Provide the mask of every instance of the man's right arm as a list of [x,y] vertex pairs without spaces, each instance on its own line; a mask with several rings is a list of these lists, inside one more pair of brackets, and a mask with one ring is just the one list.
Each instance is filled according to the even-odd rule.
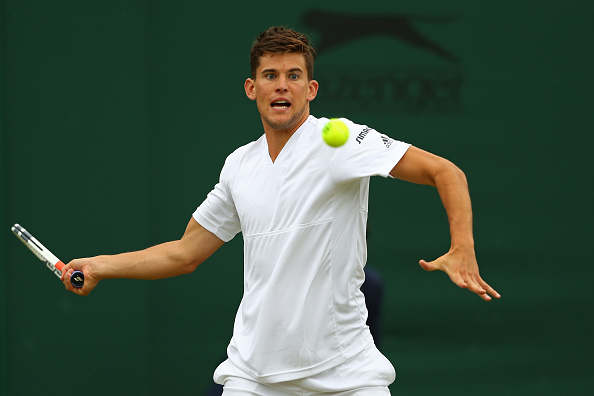
[[[111,278],[158,279],[176,276],[192,272],[204,261],[214,253],[224,242],[191,218],[189,222],[183,237],[179,240],[164,243],[139,251],[113,255],[105,255],[73,260],[62,269],[62,280],[68,290],[80,295],[88,295],[94,288],[100,280]],[[81,288],[74,288],[69,281],[74,270],[83,271],[85,278],[85,285]]]

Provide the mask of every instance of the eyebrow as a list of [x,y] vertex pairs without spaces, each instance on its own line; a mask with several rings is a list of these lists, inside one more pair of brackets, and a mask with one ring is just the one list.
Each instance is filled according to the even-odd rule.
[[[279,71],[276,69],[266,69],[262,71],[261,74],[270,73],[272,72],[275,73]],[[303,73],[303,71],[301,68],[297,67],[298,68],[293,68],[288,71],[289,73],[294,72],[299,72]]]

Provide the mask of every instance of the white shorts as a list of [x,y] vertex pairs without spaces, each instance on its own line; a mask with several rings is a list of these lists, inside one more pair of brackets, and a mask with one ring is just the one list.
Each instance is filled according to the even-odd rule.
[[380,396],[391,395],[388,387],[395,379],[396,374],[393,366],[383,354],[376,348],[374,344],[370,344],[366,349],[349,360],[335,367],[313,376],[296,380],[271,384],[264,384],[260,383],[238,368],[228,359],[217,368],[214,374],[214,381],[224,386],[223,396],[314,396],[322,393],[326,396]]

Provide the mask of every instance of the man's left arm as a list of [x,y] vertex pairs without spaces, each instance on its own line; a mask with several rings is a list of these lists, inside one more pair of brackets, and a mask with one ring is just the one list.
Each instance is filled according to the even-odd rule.
[[450,161],[415,147],[411,146],[389,174],[395,178],[419,184],[430,185],[436,187],[445,208],[449,223],[451,239],[451,248],[446,254],[430,262],[421,259],[419,263],[426,271],[440,270],[445,272],[455,284],[462,288],[466,288],[477,294],[486,301],[490,301],[492,297],[500,298],[499,294],[480,277],[474,247],[474,242],[472,224],[472,210],[467,181],[464,173]]

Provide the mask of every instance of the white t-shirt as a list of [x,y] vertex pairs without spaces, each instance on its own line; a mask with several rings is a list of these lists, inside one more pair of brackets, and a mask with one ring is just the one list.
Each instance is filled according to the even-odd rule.
[[392,139],[368,127],[342,119],[350,129],[350,137],[345,145],[335,148],[326,145],[321,137],[321,129],[329,119],[310,116],[288,141],[274,163],[270,159],[265,136],[238,149],[226,159],[219,182],[194,213],[195,220],[224,241],[229,241],[241,230],[244,241],[244,294],[235,319],[233,336],[227,351],[229,357],[234,364],[261,382],[270,383],[293,380],[314,375],[342,363],[362,350],[373,341],[366,323],[367,311],[360,287],[364,280],[364,268],[366,261],[366,227],[370,176],[379,175],[386,177],[410,146]]

